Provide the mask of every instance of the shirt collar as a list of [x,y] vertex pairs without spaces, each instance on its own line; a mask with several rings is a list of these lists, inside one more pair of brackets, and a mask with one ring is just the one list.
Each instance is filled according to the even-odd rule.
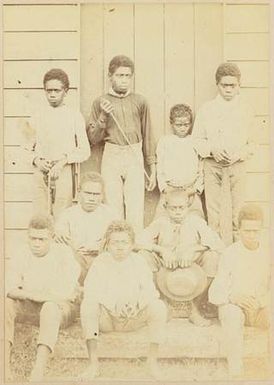
[[125,94],[120,94],[115,92],[111,86],[108,92],[110,95],[120,98],[124,98],[128,96],[131,92],[130,88]]

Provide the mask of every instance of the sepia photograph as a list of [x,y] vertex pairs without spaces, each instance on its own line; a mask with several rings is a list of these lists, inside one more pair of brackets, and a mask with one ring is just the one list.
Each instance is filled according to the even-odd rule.
[[2,22],[2,172],[3,250],[2,264],[2,378],[3,384],[31,382],[41,384],[126,383],[151,384],[186,383],[271,384],[273,380],[272,304],[271,215],[271,111],[271,1],[265,0],[94,1],[90,0],[3,0],[1,4]]

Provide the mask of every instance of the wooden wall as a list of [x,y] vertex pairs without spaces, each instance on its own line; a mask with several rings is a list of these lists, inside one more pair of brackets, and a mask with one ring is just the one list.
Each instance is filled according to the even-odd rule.
[[[22,239],[31,211],[31,171],[22,157],[19,146],[21,141],[20,120],[30,115],[30,108],[44,98],[42,88],[42,78],[45,71],[53,67],[60,67],[68,72],[72,86],[68,96],[68,103],[79,103],[84,116],[88,118],[92,100],[107,89],[107,64],[115,54],[127,54],[134,60],[136,67],[134,85],[135,91],[145,95],[151,106],[153,128],[157,139],[163,134],[168,132],[168,113],[172,104],[186,101],[196,112],[201,104],[215,95],[214,73],[219,63],[225,60],[237,62],[243,71],[242,91],[251,102],[256,113],[257,128],[253,134],[258,148],[248,167],[248,201],[260,202],[269,218],[269,174],[270,170],[269,151],[269,107],[268,103],[269,83],[269,5],[260,2],[234,2],[204,3],[200,2],[153,4],[146,3],[106,4],[47,4],[44,0],[42,5],[5,5],[3,10],[4,30],[4,116],[5,190],[5,214],[6,254],[10,255],[18,238]],[[98,169],[100,164],[101,148],[93,150],[91,158],[81,169]],[[157,193],[147,195],[147,221],[150,220],[157,198]]]

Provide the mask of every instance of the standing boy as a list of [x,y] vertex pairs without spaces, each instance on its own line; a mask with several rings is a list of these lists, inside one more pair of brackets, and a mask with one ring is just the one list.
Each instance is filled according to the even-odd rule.
[[121,55],[113,58],[110,62],[108,71],[111,86],[107,94],[96,99],[93,104],[87,130],[91,146],[104,140],[105,144],[101,171],[105,182],[106,202],[116,208],[121,218],[129,221],[136,231],[143,229],[144,204],[144,158],[146,164],[150,169],[150,176],[146,186],[149,191],[154,189],[156,184],[155,145],[151,128],[149,108],[143,96],[131,92],[130,87],[134,71],[134,64],[128,57]]
[[149,328],[149,340],[150,344],[148,362],[153,375],[158,375],[157,360],[159,343],[163,342],[166,324],[167,314],[165,305],[159,298],[159,294],[155,288],[151,271],[143,257],[133,252],[135,238],[133,228],[124,221],[115,221],[109,226],[105,235],[105,251],[96,258],[89,271],[84,285],[84,299],[81,306],[81,320],[87,345],[89,357],[89,365],[84,376],[90,379],[98,375],[97,341],[99,334],[99,330],[103,332],[135,330],[147,324]]
[[91,172],[82,175],[80,182],[80,188],[78,196],[79,203],[68,208],[63,211],[57,221],[55,227],[55,241],[59,243],[69,244],[72,248],[75,256],[82,268],[82,273],[79,280],[82,285],[91,263],[94,259],[98,255],[102,240],[106,230],[109,224],[118,217],[109,206],[103,203],[104,197],[104,183],[101,175],[95,172]]
[[29,123],[33,135],[28,146],[31,154],[31,161],[34,167],[34,190],[33,203],[35,212],[49,212],[52,205],[52,212],[56,217],[65,207],[72,205],[73,192],[76,188],[73,172],[73,167],[87,159],[90,154],[90,150],[85,128],[85,122],[80,112],[68,107],[65,103],[65,98],[69,88],[69,80],[67,75],[62,69],[52,69],[45,74],[43,81],[44,89],[48,104],[40,108],[34,115]]
[[146,255],[148,261],[156,275],[162,266],[167,269],[172,270],[189,268],[195,263],[201,266],[207,277],[207,284],[202,294],[193,299],[190,321],[199,326],[207,326],[211,323],[202,316],[199,310],[202,301],[207,293],[207,289],[211,283],[216,272],[219,254],[223,248],[223,244],[216,232],[211,229],[201,217],[189,211],[192,199],[188,192],[180,190],[173,190],[165,193],[165,208],[166,214],[153,221],[143,232],[140,236],[137,243],[142,253],[148,252]]
[[159,141],[157,147],[157,178],[159,189],[161,193],[159,205],[159,211],[163,209],[164,199],[163,195],[166,189],[179,188],[194,194],[194,201],[192,207],[203,215],[201,201],[199,196],[202,192],[204,188],[203,183],[203,163],[194,148],[193,138],[191,134],[193,120],[193,116],[191,108],[184,104],[175,104],[170,111],[170,123],[173,133],[171,134],[162,136]]
[[80,273],[80,269],[69,248],[55,244],[52,240],[53,229],[50,218],[43,216],[36,216],[31,219],[28,231],[28,247],[24,250],[20,250],[20,258],[14,258],[8,271],[6,285],[7,296],[5,300],[5,339],[7,376],[9,372],[10,351],[13,343],[14,335],[14,325],[17,315],[26,320],[34,315],[39,327],[36,361],[31,374],[31,381],[42,381],[43,376],[49,354],[53,351],[58,335],[60,326],[68,326],[73,320],[75,312],[73,303],[76,298],[78,277]]
[[249,143],[249,137],[252,129],[254,116],[250,107],[244,102],[239,94],[241,73],[238,67],[232,63],[224,63],[219,66],[215,74],[218,93],[216,98],[208,102],[199,110],[195,120],[193,133],[196,143],[196,148],[200,156],[205,159],[204,164],[204,173],[205,195],[208,220],[209,225],[218,232],[226,244],[231,244],[237,235],[237,218],[239,209],[243,203],[244,199],[245,175],[245,161],[252,152]]
[[255,205],[250,204],[244,206],[239,213],[239,230],[240,240],[230,246],[224,251],[220,261],[217,274],[209,290],[209,299],[211,303],[219,306],[219,316],[222,326],[230,376],[241,376],[243,373],[243,339],[244,325],[258,327],[264,329],[269,328],[270,311],[269,307],[270,303],[270,289],[269,285],[270,267],[269,251],[265,245],[261,242],[260,237],[263,221],[263,217],[261,209]]

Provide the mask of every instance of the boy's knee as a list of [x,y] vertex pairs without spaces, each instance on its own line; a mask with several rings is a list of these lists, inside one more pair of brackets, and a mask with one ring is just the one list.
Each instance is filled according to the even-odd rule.
[[244,325],[245,318],[244,314],[242,310],[239,306],[232,304],[227,304],[219,307],[219,318],[222,324],[224,325],[235,326],[239,326],[239,327]]
[[217,272],[220,255],[217,252],[209,250],[210,251],[205,251],[202,258],[202,262],[201,265],[207,276],[212,278],[215,277],[215,276]]

